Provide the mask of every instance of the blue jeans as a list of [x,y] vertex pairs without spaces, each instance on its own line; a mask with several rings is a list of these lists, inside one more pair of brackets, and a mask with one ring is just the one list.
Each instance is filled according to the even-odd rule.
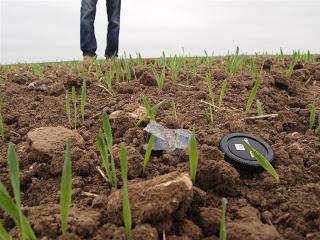
[[[84,56],[96,56],[97,44],[94,29],[94,24],[96,13],[96,5],[98,0],[81,0],[81,8],[80,31],[80,46]],[[109,58],[110,57],[118,55],[119,37],[120,23],[120,18],[121,0],[106,0],[107,13],[108,17],[108,25],[107,42],[107,46],[105,52],[105,57]]]

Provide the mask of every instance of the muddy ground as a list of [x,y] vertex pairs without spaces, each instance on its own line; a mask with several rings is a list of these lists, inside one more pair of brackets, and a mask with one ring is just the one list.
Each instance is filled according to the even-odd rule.
[[[147,191],[139,195],[151,183],[180,176],[177,172],[188,172],[188,158],[184,153],[178,156],[164,152],[153,152],[145,177],[141,177],[142,164],[147,136],[143,129],[146,123],[138,127],[134,126],[135,120],[124,114],[112,120],[116,165],[119,170],[117,157],[119,150],[117,144],[125,142],[129,151],[129,196],[133,202],[133,239],[140,239],[168,239],[218,239],[221,197],[228,198],[227,223],[228,239],[254,239],[258,240],[281,239],[320,239],[320,137],[308,128],[309,106],[315,93],[320,95],[320,60],[313,63],[302,62],[296,65],[291,78],[286,77],[286,70],[292,61],[279,62],[271,57],[264,66],[261,77],[261,86],[257,97],[262,103],[266,114],[277,113],[279,117],[259,120],[245,120],[244,107],[255,79],[246,71],[228,77],[224,70],[224,59],[218,59],[209,67],[213,74],[213,85],[217,87],[217,97],[223,79],[228,78],[228,88],[221,113],[215,113],[214,123],[208,123],[204,113],[208,106],[200,100],[210,102],[205,77],[209,69],[206,64],[197,65],[195,75],[185,67],[176,84],[172,81],[168,69],[164,90],[157,89],[150,67],[135,66],[136,79],[113,84],[117,96],[110,96],[106,90],[97,85],[97,78],[94,70],[86,77],[88,88],[85,121],[75,130],[83,139],[82,143],[72,148],[73,186],[73,202],[67,239],[126,239],[121,216],[121,206],[117,206],[117,192],[112,193],[109,185],[97,170],[97,166],[103,169],[96,141],[96,135],[101,128],[101,114],[104,110],[109,114],[117,110],[129,112],[142,105],[141,97],[142,93],[154,104],[166,99],[165,103],[157,113],[156,120],[169,128],[195,129],[200,151],[198,174],[195,187],[186,189],[187,184],[168,189],[155,199],[159,202],[145,201],[150,198]],[[40,153],[33,147],[27,133],[39,127],[69,127],[65,109],[65,91],[75,85],[80,95],[82,80],[79,74],[72,73],[67,65],[52,67],[49,63],[46,67],[45,79],[51,80],[47,91],[34,91],[27,88],[28,84],[39,79],[32,74],[28,66],[23,65],[16,67],[6,75],[6,80],[1,89],[4,106],[2,112],[6,129],[5,140],[0,147],[0,179],[11,192],[6,156],[8,142],[16,143],[20,160],[22,201],[25,213],[39,239],[57,239],[61,236],[59,210],[60,177],[64,158],[64,148],[56,149],[54,154]],[[223,154],[219,149],[219,142],[224,135],[232,132],[243,132],[255,134],[268,142],[275,151],[274,167],[282,179],[279,185],[265,171],[237,168],[224,160]],[[9,216],[0,209],[0,221],[13,237],[17,239],[17,229]],[[171,106],[172,99],[176,104],[178,119],[174,118]],[[260,68],[265,59],[258,59]],[[122,188],[120,174],[118,190]],[[109,63],[104,63],[101,68],[107,68]],[[146,204],[137,204],[140,200]],[[254,106],[251,115],[255,114]]]

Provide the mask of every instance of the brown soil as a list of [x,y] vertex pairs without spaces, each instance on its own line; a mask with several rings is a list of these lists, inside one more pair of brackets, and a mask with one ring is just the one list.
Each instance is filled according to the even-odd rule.
[[[198,175],[188,209],[179,211],[179,215],[160,222],[155,221],[159,216],[134,219],[133,239],[162,239],[164,230],[167,239],[218,239],[220,215],[220,199],[225,196],[229,201],[227,215],[229,239],[293,239],[320,239],[320,138],[308,128],[309,106],[314,93],[320,94],[320,62],[297,64],[291,78],[286,77],[285,72],[291,62],[278,63],[273,59],[269,59],[263,64],[262,81],[258,96],[266,113],[278,113],[278,118],[244,121],[244,107],[255,80],[247,73],[240,73],[233,77],[228,77],[228,88],[221,113],[215,115],[215,124],[209,124],[203,113],[208,106],[199,100],[210,102],[205,78],[208,68],[204,63],[197,66],[197,74],[193,74],[186,69],[181,74],[177,84],[173,83],[169,74],[162,92],[157,88],[152,72],[146,67],[136,69],[137,79],[127,82],[121,82],[113,85],[117,95],[112,97],[102,88],[96,85],[97,79],[93,71],[88,78],[88,95],[85,120],[76,130],[84,140],[84,144],[72,148],[73,180],[73,204],[67,236],[62,237],[60,228],[59,201],[60,178],[64,156],[63,149],[50,155],[40,154],[31,147],[27,135],[29,131],[39,127],[58,126],[69,127],[65,111],[65,90],[76,86],[80,95],[82,81],[79,75],[71,73],[67,66],[63,65],[56,69],[49,65],[46,68],[46,78],[52,81],[47,91],[33,91],[28,89],[28,84],[38,79],[32,75],[27,66],[21,65],[9,73],[1,89],[4,104],[2,112],[6,130],[5,140],[0,147],[0,179],[11,192],[6,156],[8,142],[15,142],[20,160],[22,200],[24,211],[39,239],[126,239],[120,212],[118,218],[111,218],[109,213],[122,208],[118,203],[108,203],[112,190],[98,172],[96,166],[103,168],[96,142],[96,135],[101,127],[101,112],[105,111],[109,114],[117,110],[131,112],[142,104],[141,99],[142,92],[154,104],[166,99],[166,103],[158,110],[156,120],[169,128],[195,129],[200,151]],[[231,132],[245,132],[252,133],[266,140],[273,148],[275,152],[274,166],[281,178],[281,184],[276,184],[272,177],[264,171],[251,171],[236,168],[223,159],[223,154],[218,148],[219,142],[224,135]],[[146,142],[147,136],[142,127],[135,127],[132,119],[124,114],[112,121],[114,144],[126,143],[129,155],[129,182],[142,182],[141,173],[144,151],[143,146]],[[183,153],[179,156],[163,152],[154,152],[148,165],[145,178],[152,179],[158,176],[177,171],[188,172],[187,156]],[[216,60],[212,66],[213,78],[213,85],[219,89],[223,80],[227,76],[224,72],[223,60]],[[14,222],[0,209],[0,221],[16,240],[18,235]],[[174,119],[171,109],[171,100],[175,100],[178,118]],[[120,147],[115,146],[114,151],[117,169],[119,169],[118,155]],[[143,205],[139,214],[145,214]],[[111,204],[118,206],[109,211]],[[118,178],[121,189],[120,173]],[[303,83],[311,78],[307,85]],[[4,77],[3,70],[0,77]]]

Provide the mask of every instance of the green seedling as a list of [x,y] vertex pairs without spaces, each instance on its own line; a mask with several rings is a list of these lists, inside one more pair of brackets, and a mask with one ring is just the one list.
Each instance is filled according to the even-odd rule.
[[206,77],[207,81],[208,89],[211,100],[211,104],[214,108],[215,104],[214,106],[215,102],[215,90],[213,88],[212,81],[212,77],[210,73],[209,74],[208,73]]
[[71,205],[72,189],[72,174],[71,153],[71,147],[69,141],[66,145],[65,162],[64,160],[62,175],[61,179],[60,200],[61,225],[62,233],[65,234],[67,230],[68,224],[68,219]]
[[314,99],[312,104],[311,105],[310,111],[309,122],[309,128],[312,129],[313,129],[314,125],[315,125],[316,115],[316,109],[317,101],[315,96],[314,95]]
[[104,112],[102,115],[103,129],[105,138],[107,145],[107,150],[108,150],[107,154],[110,154],[110,164],[109,164],[111,169],[109,178],[110,177],[109,181],[111,181],[111,185],[116,188],[117,184],[117,181],[115,164],[112,150],[113,144],[112,130],[108,115]]
[[288,68],[286,72],[286,76],[290,78],[292,76],[294,67],[294,64],[291,64]]
[[100,64],[98,60],[95,60],[94,63],[95,68],[96,72],[96,75],[98,80],[102,78],[103,75]]
[[45,76],[44,71],[45,73],[45,69],[42,65],[38,64],[31,64],[30,67],[31,67],[31,71],[33,75],[34,76],[41,80],[44,80]]
[[175,83],[177,81],[180,73],[182,69],[183,65],[182,61],[176,56],[170,61],[170,65],[169,63],[171,70],[172,75],[172,79]]
[[70,99],[68,90],[66,90],[66,112],[70,128],[72,128],[71,112]]
[[132,234],[131,233],[132,223],[132,219],[130,207],[128,192],[128,183],[127,179],[128,169],[128,162],[127,151],[125,146],[122,142],[120,145],[120,164],[121,168],[122,184],[122,199],[123,219],[127,239],[131,239]]
[[236,52],[233,56],[229,57],[228,57],[226,65],[226,71],[232,76],[236,75],[240,68],[243,64],[243,59],[240,55],[239,57],[239,47],[237,47]]
[[17,154],[15,149],[15,145],[9,142],[8,151],[8,160],[9,174],[14,195],[14,201],[10,196],[4,185],[0,182],[0,207],[8,213],[13,219],[15,223],[19,230],[20,234],[22,240],[35,240],[36,237],[27,219],[24,215],[21,208],[20,182],[19,171],[19,163]]
[[145,155],[144,157],[144,161],[142,174],[143,178],[145,174],[145,170],[147,166],[151,155],[153,143],[154,143],[154,137],[155,136],[151,135],[148,142],[146,149]]
[[218,112],[222,111],[221,110],[222,105],[223,101],[226,91],[228,82],[226,78],[223,82],[221,89],[220,95],[219,98]]
[[83,80],[81,95],[80,109],[81,113],[82,123],[84,123],[85,111],[85,104],[87,96],[87,91],[86,80]]
[[109,181],[112,187],[117,187],[115,186],[114,185],[113,178],[113,174],[110,168],[111,163],[110,162],[108,153],[108,149],[107,149],[105,141],[101,132],[97,136],[97,141],[99,149],[99,151],[103,161],[103,165],[107,174],[108,181]]
[[277,183],[281,182],[279,176],[271,164],[261,153],[256,150],[249,144],[245,142],[244,144],[248,150],[252,153],[254,157],[260,164],[269,174],[273,176]]
[[0,222],[0,239],[3,240],[10,240],[12,239],[8,232],[6,230]]
[[143,96],[142,95],[142,99],[145,109],[146,107],[146,113],[141,117],[140,118],[137,123],[136,126],[138,126],[144,121],[148,119],[151,120],[155,120],[156,113],[158,110],[166,100],[164,100],[151,107],[151,106],[148,100]]
[[226,198],[222,198],[222,203],[221,207],[222,213],[220,222],[219,239],[220,240],[227,240],[227,236],[226,221],[226,211],[228,202]]
[[176,107],[176,105],[173,99],[172,102],[172,109],[173,117],[176,119],[178,119]]
[[116,95],[115,94],[114,89],[113,91],[112,83],[114,78],[116,74],[114,69],[110,68],[109,71],[106,72],[104,76],[104,80],[108,93],[112,96]]
[[114,64],[114,68],[116,80],[117,81],[119,82],[121,79],[122,69],[121,64],[119,60],[115,60]]
[[209,109],[205,109],[205,116],[208,122],[208,123],[213,124],[214,122],[213,108],[210,104],[208,108]]
[[72,90],[72,100],[74,111],[74,129],[78,128],[77,127],[77,99],[75,87],[73,85]]
[[154,76],[156,80],[158,86],[160,90],[162,90],[164,85],[165,79],[165,74],[166,70],[164,65],[161,72],[161,74],[158,74],[157,70],[155,69],[154,65],[151,65],[151,68]]
[[257,115],[260,116],[261,116],[265,114],[263,109],[262,104],[259,99],[256,101]]
[[188,149],[189,157],[190,174],[193,185],[195,184],[197,168],[198,164],[198,147],[195,135],[195,131],[193,130],[190,141]]
[[260,81],[259,76],[256,80],[252,89],[249,97],[246,104],[246,108],[245,113],[248,114],[250,112],[251,108],[252,105],[257,94],[258,90],[260,86]]

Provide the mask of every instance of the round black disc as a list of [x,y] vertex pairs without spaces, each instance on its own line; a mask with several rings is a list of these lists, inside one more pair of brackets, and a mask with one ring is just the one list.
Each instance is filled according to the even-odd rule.
[[233,133],[225,136],[220,142],[220,149],[224,152],[226,160],[236,163],[248,166],[259,167],[261,166],[257,160],[254,157],[251,152],[246,149],[244,143],[248,143],[255,149],[263,155],[270,162],[272,162],[274,158],[274,154],[272,148],[268,143],[261,139],[250,134],[240,133]]

